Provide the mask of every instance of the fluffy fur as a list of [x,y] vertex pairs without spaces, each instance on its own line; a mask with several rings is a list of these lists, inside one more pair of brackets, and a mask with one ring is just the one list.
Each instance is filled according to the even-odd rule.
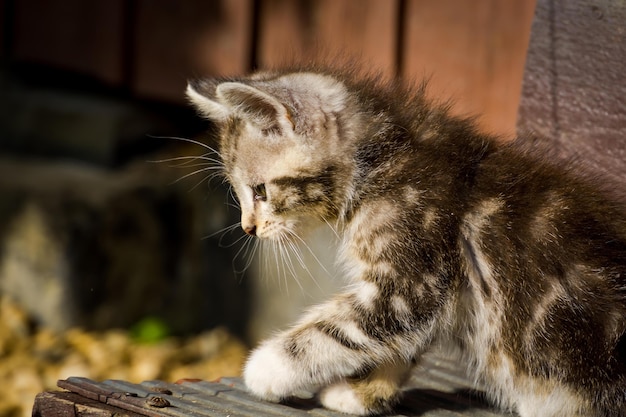
[[521,139],[506,143],[477,131],[471,121],[450,116],[444,108],[426,101],[422,88],[408,89],[395,82],[386,84],[340,71],[299,70],[262,73],[235,80],[198,80],[189,85],[187,95],[198,110],[218,126],[223,173],[232,186],[241,206],[241,227],[261,239],[280,242],[296,241],[310,228],[325,223],[333,225],[341,239],[340,258],[350,285],[329,301],[306,312],[296,325],[261,344],[249,357],[243,376],[251,392],[263,399],[276,402],[294,395],[316,395],[327,408],[363,415],[387,412],[399,399],[403,383],[424,352],[436,343],[461,348],[472,372],[487,388],[490,396],[500,406],[517,411],[522,417],[626,416],[626,217],[624,207],[603,193],[596,183],[551,160]]

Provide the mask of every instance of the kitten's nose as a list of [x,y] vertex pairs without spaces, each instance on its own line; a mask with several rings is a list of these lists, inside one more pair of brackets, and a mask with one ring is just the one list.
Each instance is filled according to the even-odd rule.
[[252,225],[248,226],[245,226],[244,228],[244,232],[249,235],[252,236],[256,236],[256,225]]

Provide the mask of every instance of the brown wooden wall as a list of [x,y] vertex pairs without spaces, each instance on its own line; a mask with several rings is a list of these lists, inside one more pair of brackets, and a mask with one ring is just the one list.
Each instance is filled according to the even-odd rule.
[[37,63],[90,75],[114,87],[126,89],[138,96],[182,103],[186,78],[203,75],[236,75],[253,69],[279,65],[286,61],[307,60],[321,52],[324,56],[357,58],[369,67],[388,76],[398,75],[410,79],[431,78],[431,94],[444,99],[454,97],[458,113],[482,113],[481,123],[494,132],[514,132],[526,50],[536,0],[134,0],[0,0],[0,55],[5,61]]

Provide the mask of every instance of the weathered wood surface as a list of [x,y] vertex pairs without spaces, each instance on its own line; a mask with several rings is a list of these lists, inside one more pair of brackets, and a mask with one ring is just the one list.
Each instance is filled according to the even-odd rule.
[[398,36],[403,36],[397,32],[400,6],[399,1],[381,1],[377,0],[349,1],[324,0],[314,2],[302,1],[267,0],[261,3],[259,14],[259,35],[257,57],[259,67],[270,67],[286,63],[306,62],[312,59],[330,60],[356,58],[388,77],[396,75],[398,54],[397,46]]
[[623,184],[626,177],[626,2],[614,0],[600,0],[592,2],[556,0],[539,0],[528,53],[519,114],[518,129],[522,131],[532,131],[553,142],[561,154],[568,157],[575,156]]
[[[47,392],[38,395],[33,410],[33,417],[111,417],[120,415],[157,417],[272,416],[294,417],[298,416],[339,417],[346,415],[321,408],[314,400],[296,400],[281,404],[276,404],[259,401],[246,392],[245,387],[239,378],[223,378],[218,381],[183,381],[175,385],[159,381],[149,381],[138,384],[114,380],[97,382],[84,378],[70,378],[59,382],[59,386],[67,391],[61,392]],[[427,355],[422,364],[411,380],[403,400],[393,416],[450,417],[456,416],[499,417],[507,415],[490,407],[481,399],[482,395],[471,389],[471,385],[457,361],[435,354]]]
[[41,64],[90,76],[138,96],[183,103],[186,80],[197,75],[234,76],[255,69],[280,65],[286,61],[304,63],[321,55],[333,61],[356,57],[369,69],[387,76],[400,76],[410,79],[432,78],[431,95],[445,99],[453,98],[458,113],[480,113],[483,126],[498,133],[514,132],[523,64],[535,0],[520,0],[513,2],[494,0],[424,2],[420,0],[287,0],[187,0],[178,2],[157,0],[0,0],[1,56],[8,62]]
[[37,395],[33,409],[33,417],[42,417],[46,416],[63,417],[143,417],[144,415],[121,409],[96,400],[91,399],[72,392],[45,392]]
[[402,47],[402,76],[408,79],[430,77],[429,87],[431,96],[440,99],[452,98],[455,102],[453,110],[459,114],[478,115],[481,127],[497,133],[507,134],[514,133],[526,53],[535,1],[510,1],[492,0],[470,1],[446,0],[431,1],[407,0],[405,15],[405,35]]
[[137,9],[134,17],[135,37],[134,55],[127,57],[133,72],[130,82],[130,90],[144,97],[169,99],[180,102],[184,99],[183,92],[188,78],[204,74],[219,76],[238,74],[248,71],[252,46],[253,12],[253,0],[208,1],[204,0],[182,1],[160,0],[137,0]]

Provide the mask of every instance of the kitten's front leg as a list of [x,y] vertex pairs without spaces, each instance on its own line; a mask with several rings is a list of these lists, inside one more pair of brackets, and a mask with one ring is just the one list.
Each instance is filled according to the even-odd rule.
[[[320,401],[327,408],[353,414],[362,415],[385,412],[399,400],[401,388],[408,376],[411,366],[403,363],[384,363],[363,375],[354,375],[337,381],[323,388],[320,393]],[[292,360],[280,346],[280,337],[269,340],[253,352],[247,363],[245,370],[245,380],[248,387],[253,393],[265,400],[275,402],[291,397],[310,398],[324,385],[330,381],[325,377],[322,382],[310,374],[308,379],[303,365]],[[329,375],[334,372],[328,369]]]
[[[375,305],[373,298],[363,297],[363,287],[339,296],[329,302],[317,307],[304,316],[303,320],[293,328],[265,342],[253,352],[245,367],[244,379],[251,392],[263,399],[275,401],[328,387],[321,395],[322,402],[330,408],[352,413],[371,414],[384,410],[394,400],[415,355],[425,347],[429,338],[428,326],[416,326],[406,310],[399,311],[381,305],[382,299]],[[340,394],[353,396],[351,401],[341,401]],[[367,288],[370,293],[376,292],[374,288]]]
[[316,307],[305,315],[299,323],[290,330],[283,332],[264,342],[252,352],[244,368],[244,380],[250,391],[262,399],[275,402],[294,396],[307,396],[343,377],[355,374],[369,364],[372,360],[367,360],[365,352],[376,346],[348,317],[354,316],[346,302],[349,297],[341,296],[334,300]]

